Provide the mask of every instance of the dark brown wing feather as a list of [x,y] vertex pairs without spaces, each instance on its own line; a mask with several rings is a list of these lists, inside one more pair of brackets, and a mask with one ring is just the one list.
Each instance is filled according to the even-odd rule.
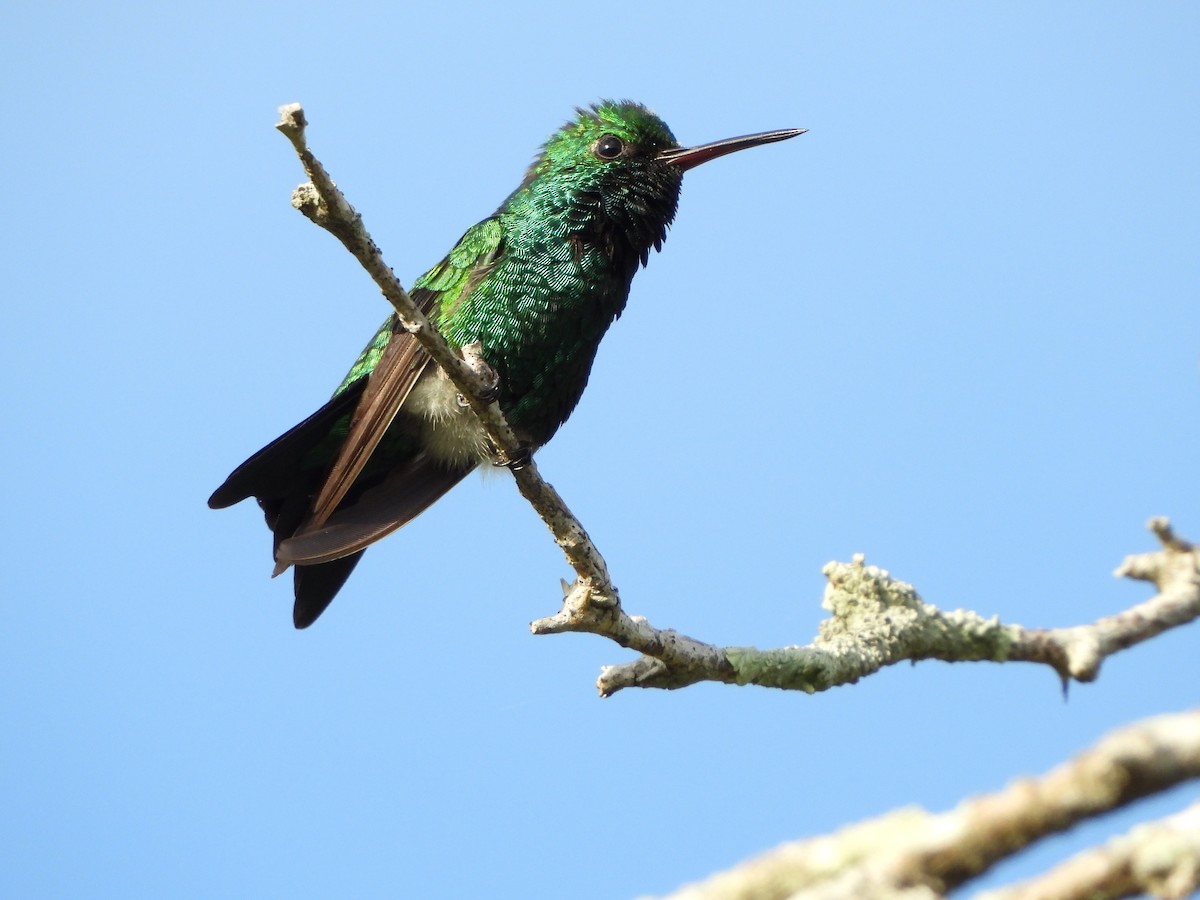
[[475,468],[474,463],[455,468],[448,468],[429,459],[423,451],[396,467],[379,485],[363,492],[353,504],[336,511],[321,525],[304,529],[280,543],[276,555],[278,566],[296,565],[301,567],[330,562],[357,552],[398,529],[425,510]]
[[378,363],[370,375],[364,392],[353,413],[346,437],[316,498],[309,518],[297,532],[303,532],[322,525],[342,501],[374,451],[420,376],[431,365],[431,360],[412,335],[401,328],[394,332]]
[[[396,324],[374,370],[350,384],[317,413],[240,466],[208,501],[213,508],[229,505],[249,496],[257,497],[275,537],[276,575],[295,563],[295,625],[305,628],[320,615],[351,573],[366,546],[407,523],[460,481],[475,464],[449,469],[432,462],[421,453],[401,462],[377,484],[354,485],[419,378],[431,364],[415,339]],[[452,306],[463,301],[496,262],[503,248],[503,228],[493,217],[471,227],[446,258],[421,278],[411,297],[428,316],[438,304]],[[312,453],[345,415],[350,414],[347,435],[325,477],[312,465]]]

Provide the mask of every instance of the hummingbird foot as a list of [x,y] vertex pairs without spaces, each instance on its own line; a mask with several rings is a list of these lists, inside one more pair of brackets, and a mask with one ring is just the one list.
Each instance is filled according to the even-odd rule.
[[498,451],[493,446],[493,466],[510,468],[514,472],[525,468],[532,462],[532,458],[535,447],[529,441],[521,441],[516,453],[511,456]]
[[[479,392],[477,396],[485,404],[490,404],[499,399],[501,386],[497,385],[487,388]],[[469,401],[460,393],[456,393],[456,403],[460,408],[465,409],[470,407]]]

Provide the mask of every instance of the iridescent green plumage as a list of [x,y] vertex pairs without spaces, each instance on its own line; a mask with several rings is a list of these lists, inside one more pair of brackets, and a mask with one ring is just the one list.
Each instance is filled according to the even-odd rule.
[[[683,150],[661,120],[639,104],[606,102],[584,111],[551,137],[519,186],[489,218],[468,229],[447,257],[415,281],[412,296],[454,347],[480,341],[485,359],[500,375],[499,404],[516,432],[535,449],[549,440],[574,409],[586,384],[601,338],[624,307],[634,273],[662,243],[676,209],[683,171],[701,162],[738,149],[794,136],[797,130],[766,133]],[[327,405],[241,465],[210,498],[210,506],[223,507],[255,495],[274,533],[277,572],[295,564],[296,627],[309,625],[331,601],[367,545],[405,524],[488,457],[486,442],[473,417],[416,342],[390,317],[369,343]]]

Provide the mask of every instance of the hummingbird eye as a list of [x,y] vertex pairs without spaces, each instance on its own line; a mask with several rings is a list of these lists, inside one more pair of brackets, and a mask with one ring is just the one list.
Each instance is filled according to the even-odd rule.
[[611,160],[621,156],[625,148],[624,142],[618,137],[612,134],[605,134],[598,140],[594,146],[594,152],[600,159]]

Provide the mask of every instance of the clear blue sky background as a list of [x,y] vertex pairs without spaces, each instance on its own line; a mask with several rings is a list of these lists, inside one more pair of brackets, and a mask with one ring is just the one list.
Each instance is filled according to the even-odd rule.
[[[5,513],[0,648],[0,895],[15,897],[624,897],[668,890],[772,846],[916,802],[935,809],[1048,767],[1124,721],[1198,702],[1196,625],[1111,659],[1096,685],[1074,687],[1067,702],[1050,672],[1021,665],[907,665],[817,697],[719,686],[595,697],[597,670],[630,655],[593,636],[530,637],[527,622],[553,611],[566,564],[506,474],[470,479],[411,527],[372,550],[327,615],[307,633],[292,630],[288,580],[270,581],[270,537],[253,505],[212,513],[204,501],[235,464],[321,404],[388,309],[351,257],[288,205],[302,172],[273,125],[279,103],[304,102],[315,149],[361,212],[398,274],[410,282],[515,186],[538,145],[580,103],[631,96],[656,108],[685,143],[796,125],[811,133],[689,172],[677,223],[605,343],[581,408],[538,461],[597,539],[630,611],[712,642],[772,646],[809,641],[821,616],[822,564],[861,551],[936,602],[1038,627],[1084,623],[1147,598],[1150,587],[1109,577],[1124,554],[1153,548],[1146,517],[1168,513],[1184,535],[1200,540],[1196,458],[1200,442],[1199,190],[1200,8],[1191,3],[821,4],[345,4],[44,4],[13,4],[0,14],[0,82],[4,98],[3,347]],[[1192,788],[1052,843],[995,874],[1005,880],[1197,797]]]

